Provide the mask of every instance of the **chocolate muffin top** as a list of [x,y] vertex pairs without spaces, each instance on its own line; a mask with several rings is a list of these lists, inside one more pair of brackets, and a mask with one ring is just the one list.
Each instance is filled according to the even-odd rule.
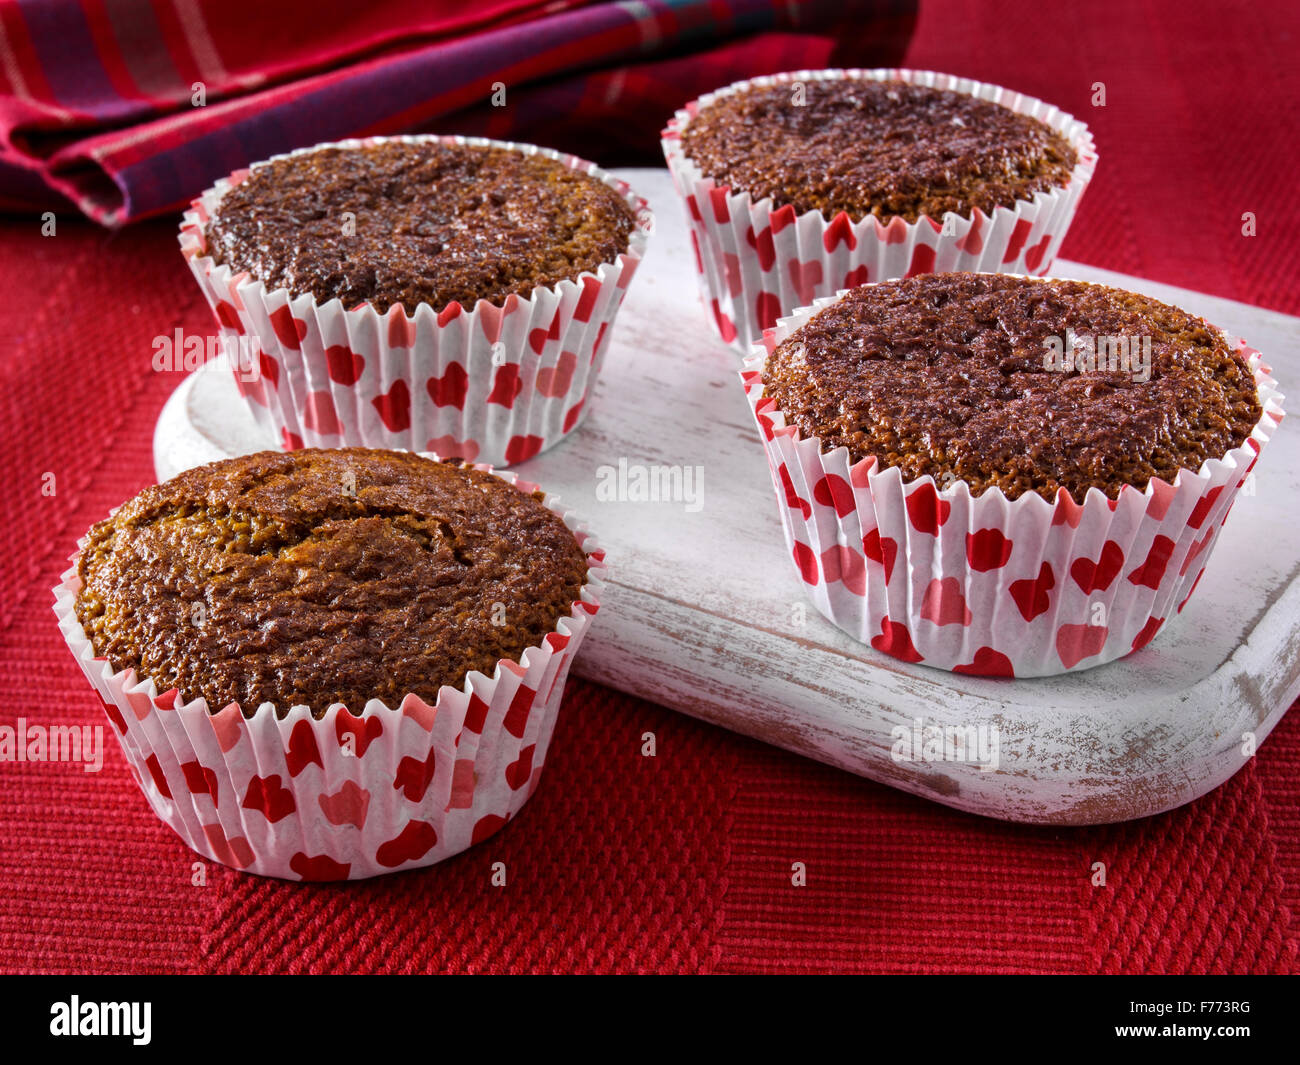
[[185,701],[203,695],[214,713],[237,700],[248,717],[264,702],[272,702],[281,716],[293,705],[307,705],[318,718],[332,702],[344,702],[357,715],[371,697],[395,708],[408,691],[433,704],[442,685],[461,686],[472,669],[491,675],[499,659],[517,659],[527,647],[539,644],[579,597],[588,570],[585,555],[562,520],[539,501],[490,474],[401,452],[351,448],[260,453],[203,466],[146,489],[92,529],[80,557],[76,613],[96,651],[117,670],[132,666],[164,691],[176,687]]
[[[770,197],[777,206],[791,205],[798,214],[817,209],[829,220],[841,210],[853,218],[900,216],[912,223],[924,214],[937,221],[948,211],[968,218],[975,207],[987,213],[1068,183],[1078,155],[1066,140],[1040,121],[971,95],[901,82],[841,78],[749,87],[714,100],[687,123],[680,139],[683,150],[704,175],[735,191],[747,191],[755,201]],[[800,104],[796,85],[804,86]]]
[[761,373],[766,393],[803,435],[820,437],[824,452],[844,445],[855,461],[874,455],[883,467],[898,466],[906,480],[930,474],[942,488],[961,479],[975,496],[997,485],[1010,499],[1033,491],[1052,501],[1062,487],[1080,504],[1092,486],[1114,499],[1125,484],[1143,491],[1153,476],[1172,482],[1180,467],[1196,471],[1203,463],[1243,444],[1262,414],[1252,373],[1219,331],[1198,317],[1144,296],[1096,284],[985,274],[947,273],[860,287],[819,313],[776,348]]
[[272,289],[287,288],[294,296],[310,292],[320,303],[338,297],[348,309],[366,301],[381,313],[400,302],[411,315],[422,302],[438,310],[456,301],[470,310],[479,298],[497,303],[513,293],[522,296],[598,268],[627,250],[636,216],[623,198],[603,181],[546,157],[501,148],[437,143],[390,142],[358,148],[324,148],[255,166],[248,178],[225,194],[205,229],[208,254],[237,271],[245,270]]

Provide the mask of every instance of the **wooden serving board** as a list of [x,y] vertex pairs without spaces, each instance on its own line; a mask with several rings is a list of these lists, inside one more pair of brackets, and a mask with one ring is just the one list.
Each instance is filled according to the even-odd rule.
[[[584,515],[607,548],[612,575],[606,605],[574,667],[579,674],[725,727],[963,810],[1005,819],[1054,824],[1090,824],[1141,817],[1186,803],[1220,784],[1245,764],[1244,733],[1261,743],[1300,691],[1300,440],[1285,421],[1258,464],[1254,494],[1240,496],[1192,602],[1147,648],[1118,662],[1068,676],[1027,680],[980,679],[903,663],[857,643],[826,622],[805,598],[785,546],[766,462],[738,380],[739,356],[711,337],[700,305],[685,223],[666,171],[634,170],[620,174],[652,202],[657,228],[618,321],[592,411],[574,437],[517,468]],[[229,374],[198,371],[177,388],[160,417],[153,446],[160,480],[201,462],[275,446],[246,414]],[[1300,319],[1082,265],[1059,261],[1054,274],[1135,289],[1196,312],[1262,350],[1284,392],[1300,380]],[[900,727],[909,733],[921,726],[996,728],[999,767],[992,772],[971,761],[896,761],[891,755]],[[629,467],[703,468],[700,503],[601,499],[597,487],[616,487],[620,459]]]

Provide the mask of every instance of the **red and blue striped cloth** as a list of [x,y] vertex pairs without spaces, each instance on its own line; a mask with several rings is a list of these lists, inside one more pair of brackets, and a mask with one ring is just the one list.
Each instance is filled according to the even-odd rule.
[[739,78],[782,70],[831,65],[898,65],[916,19],[916,0],[636,0],[602,4],[579,0],[492,0],[473,4],[433,0],[277,0],[4,0],[0,13],[0,209],[78,208],[96,221],[112,226],[177,209],[214,180],[252,161],[305,145],[354,136],[427,130],[519,139],[572,151],[608,165],[658,161],[657,131],[682,102]]

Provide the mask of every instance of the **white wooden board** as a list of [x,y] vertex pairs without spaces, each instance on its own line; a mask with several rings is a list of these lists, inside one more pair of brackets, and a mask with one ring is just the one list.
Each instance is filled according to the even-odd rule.
[[[1240,497],[1193,600],[1147,649],[1115,663],[1065,677],[1014,681],[964,677],[891,659],[842,635],[808,604],[786,551],[766,462],[737,378],[740,357],[710,337],[698,297],[685,224],[665,170],[635,170],[622,173],[653,204],[657,230],[618,321],[592,411],[575,436],[517,469],[583,513],[607,548],[613,579],[600,617],[574,668],[581,675],[848,770],[962,809],[1005,819],[1058,824],[1098,823],[1146,816],[1187,802],[1222,783],[1245,763],[1243,734],[1261,743],[1300,691],[1300,439],[1285,421],[1257,467],[1255,495]],[[163,410],[155,435],[155,462],[160,480],[202,462],[273,446],[244,410],[228,374],[198,372],[185,381]],[[1263,351],[1285,393],[1300,388],[1300,319],[1069,262],[1058,262],[1054,274],[1133,288],[1199,313]],[[703,468],[702,504],[598,500],[601,469],[620,462]],[[898,726],[912,731],[918,717],[924,727],[996,728],[999,767],[992,772],[971,761],[897,761],[891,755]]]

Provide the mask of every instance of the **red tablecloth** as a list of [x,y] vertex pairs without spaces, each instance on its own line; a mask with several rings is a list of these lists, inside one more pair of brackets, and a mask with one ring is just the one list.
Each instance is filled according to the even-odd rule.
[[[208,866],[205,886],[192,885],[193,855],[151,814],[114,745],[99,775],[65,765],[0,764],[0,970],[197,971],[650,970],[707,971],[1295,971],[1300,879],[1300,717],[1293,713],[1232,781],[1185,809],[1130,825],[1080,830],[1029,829],[968,817],[585,683],[572,683],[541,787],[518,820],[488,843],[436,868],[345,887],[292,887]],[[1088,119],[1103,160],[1064,250],[1066,257],[1300,313],[1296,252],[1297,68],[1287,50],[1300,38],[1300,11],[1285,2],[1205,15],[1180,0],[1114,0],[1035,14],[1037,4],[926,1],[909,65],[966,73],[1038,94]],[[151,340],[174,329],[205,330],[209,316],[180,261],[170,224],[152,224],[111,234],[63,220],[54,239],[26,220],[0,228],[0,293],[5,556],[0,594],[0,722],[101,723],[102,713],[53,626],[49,593],[78,534],[152,478],[150,438],[158,410],[180,378],[150,372]],[[639,756],[643,731],[658,734],[658,757]],[[1094,861],[1108,865],[1107,888],[1089,886]],[[807,887],[791,887],[791,862],[807,863]],[[508,886],[491,886],[489,865],[506,862]],[[1243,212],[1256,215],[1258,237],[1241,235]],[[1105,82],[1106,107],[1091,107],[1094,82]],[[56,473],[56,494],[42,495],[43,473]]]

